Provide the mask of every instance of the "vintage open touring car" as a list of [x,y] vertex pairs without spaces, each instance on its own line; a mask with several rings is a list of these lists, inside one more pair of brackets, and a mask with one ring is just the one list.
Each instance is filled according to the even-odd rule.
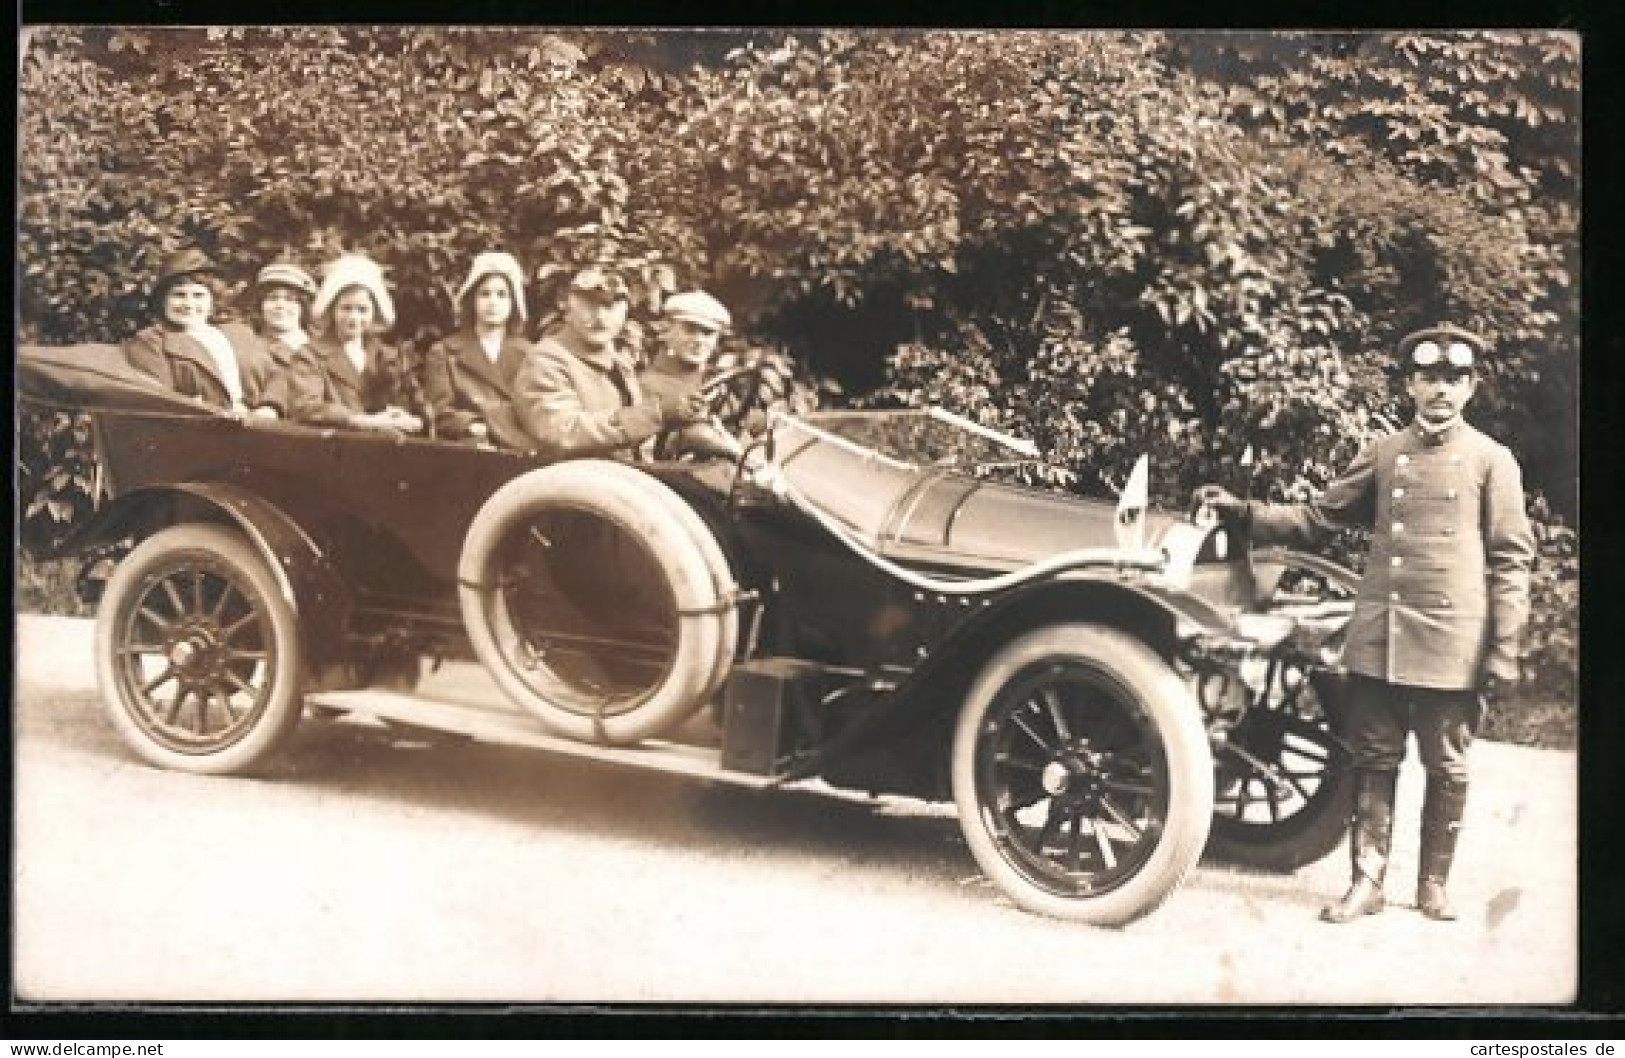
[[[1349,572],[1310,555],[1252,552],[1220,526],[1132,503],[1083,500],[1000,481],[989,469],[1035,458],[1031,448],[939,410],[778,414],[744,460],[542,462],[532,456],[449,443],[327,431],[218,414],[162,392],[122,368],[110,347],[20,348],[18,387],[24,399],[90,413],[102,476],[96,514],[60,548],[68,554],[127,547],[99,596],[94,662],[109,717],[136,754],[161,767],[213,775],[252,771],[277,751],[301,719],[356,716],[755,786],[806,785],[952,802],[975,862],[1016,905],[1090,924],[1126,924],[1164,903],[1204,852],[1255,869],[1290,870],[1328,854],[1341,839],[1350,784],[1336,722],[1341,698],[1336,639],[1349,614]],[[478,662],[502,693],[482,702],[441,700],[423,690],[419,676],[434,658]]]

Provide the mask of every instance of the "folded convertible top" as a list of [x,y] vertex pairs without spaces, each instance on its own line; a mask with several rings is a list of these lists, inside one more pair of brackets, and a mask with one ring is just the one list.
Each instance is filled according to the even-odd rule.
[[128,363],[120,346],[91,343],[67,346],[18,345],[15,384],[19,398],[73,410],[159,412],[186,416],[211,417],[220,413],[188,397],[175,393]]

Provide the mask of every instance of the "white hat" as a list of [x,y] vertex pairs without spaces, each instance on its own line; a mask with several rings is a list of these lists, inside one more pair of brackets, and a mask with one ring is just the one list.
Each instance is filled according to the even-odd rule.
[[524,294],[524,277],[522,268],[514,256],[505,252],[482,252],[475,257],[467,277],[456,294],[455,302],[460,306],[466,295],[485,277],[491,275],[500,275],[508,281],[518,316],[522,320],[527,318]]
[[731,315],[724,305],[715,298],[702,291],[692,291],[672,295],[664,301],[662,312],[669,319],[694,323],[716,331],[726,330],[731,325]]
[[372,296],[382,327],[387,328],[393,324],[395,317],[393,303],[387,290],[380,266],[369,258],[359,254],[346,254],[330,262],[323,270],[323,278],[312,308],[313,317],[321,318],[341,292],[353,286],[360,286]]

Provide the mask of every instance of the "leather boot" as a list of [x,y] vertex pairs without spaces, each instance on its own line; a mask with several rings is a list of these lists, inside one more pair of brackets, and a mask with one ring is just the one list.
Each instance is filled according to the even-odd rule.
[[1429,919],[1452,922],[1459,916],[1449,901],[1446,889],[1466,804],[1467,782],[1429,775],[1425,789],[1420,842],[1417,907]]
[[1373,771],[1361,770],[1356,772],[1355,804],[1351,825],[1350,845],[1352,884],[1341,900],[1322,909],[1320,916],[1322,921],[1339,924],[1380,912],[1385,906],[1383,888],[1390,848],[1398,771]]

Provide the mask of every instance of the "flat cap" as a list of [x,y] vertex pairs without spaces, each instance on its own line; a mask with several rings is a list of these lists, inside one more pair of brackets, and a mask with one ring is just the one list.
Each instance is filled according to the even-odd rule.
[[702,291],[690,291],[672,295],[664,301],[662,312],[668,319],[696,324],[714,331],[726,330],[731,324],[731,315],[725,306],[714,297]]

